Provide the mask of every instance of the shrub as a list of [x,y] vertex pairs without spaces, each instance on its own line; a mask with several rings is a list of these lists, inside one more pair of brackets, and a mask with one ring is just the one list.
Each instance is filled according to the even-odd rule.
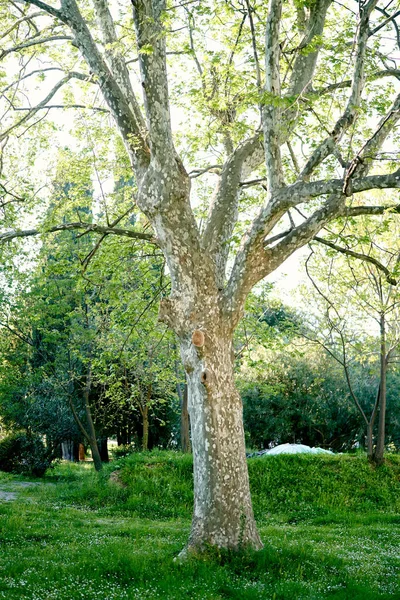
[[42,477],[51,464],[51,458],[48,451],[39,436],[35,435],[19,432],[9,435],[0,441],[0,470],[15,473],[35,476]]
[[112,448],[110,451],[111,456],[115,459],[119,459],[125,457],[134,452],[135,452],[135,445],[133,444],[128,444],[124,445],[120,445]]

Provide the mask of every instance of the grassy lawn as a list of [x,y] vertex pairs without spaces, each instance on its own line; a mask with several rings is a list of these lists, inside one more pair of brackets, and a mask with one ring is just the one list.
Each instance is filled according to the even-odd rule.
[[[255,510],[265,547],[264,551],[236,556],[213,553],[205,558],[178,563],[173,560],[183,547],[189,531],[192,499],[191,486],[191,458],[180,454],[156,452],[136,455],[107,466],[103,475],[97,476],[89,465],[59,465],[35,486],[23,486],[23,477],[0,474],[0,491],[16,493],[16,500],[0,501],[0,600],[58,600],[189,599],[208,600],[231,599],[306,600],[369,600],[400,599],[400,460],[394,458],[379,469],[374,469],[361,457],[280,456],[249,460]],[[120,487],[108,481],[109,472],[117,468],[126,487]]]

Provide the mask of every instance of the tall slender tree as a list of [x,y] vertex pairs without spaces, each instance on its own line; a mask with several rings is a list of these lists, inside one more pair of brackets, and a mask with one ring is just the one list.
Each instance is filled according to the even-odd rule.
[[[399,309],[400,301],[398,287],[400,252],[398,241],[398,228],[393,227],[388,237],[388,221],[384,217],[379,224],[373,223],[369,217],[363,217],[350,231],[348,227],[341,228],[338,236],[331,232],[330,239],[315,237],[322,245],[319,252],[313,249],[306,262],[306,269],[322,314],[318,321],[318,332],[311,333],[312,328],[303,332],[304,337],[311,338],[326,348],[329,354],[342,365],[351,397],[360,414],[366,429],[366,443],[368,459],[378,464],[383,463],[385,447],[387,393],[387,374],[390,364],[395,361],[400,340],[399,321]],[[352,363],[355,357],[362,364],[373,362],[374,354],[379,357],[377,368],[378,376],[374,401],[369,412],[353,385]],[[358,252],[351,248],[358,236]]]

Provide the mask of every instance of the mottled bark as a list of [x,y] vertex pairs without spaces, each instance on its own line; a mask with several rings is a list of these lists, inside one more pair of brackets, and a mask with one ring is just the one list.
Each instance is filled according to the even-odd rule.
[[180,430],[181,436],[181,449],[183,452],[188,453],[191,451],[190,432],[190,427],[188,405],[188,387],[187,382],[185,382],[184,389],[182,396],[181,409],[181,426]]
[[[187,375],[188,389],[188,406],[190,417],[194,467],[194,494],[195,500],[192,527],[187,550],[202,551],[208,544],[235,550],[248,546],[258,550],[262,545],[254,519],[250,494],[243,427],[241,398],[235,386],[233,368],[232,330],[223,319],[209,320],[206,313],[201,329],[180,334],[181,355]],[[195,335],[200,330],[204,336]]]

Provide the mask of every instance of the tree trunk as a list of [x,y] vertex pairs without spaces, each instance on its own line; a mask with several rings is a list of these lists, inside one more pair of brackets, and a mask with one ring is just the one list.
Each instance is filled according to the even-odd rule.
[[108,443],[108,438],[106,437],[99,437],[97,441],[99,449],[100,456],[103,463],[105,462],[109,462]]
[[130,443],[130,437],[128,433],[127,429],[122,429],[124,430],[119,430],[117,433],[117,446],[126,445]]
[[148,449],[149,426],[148,408],[147,404],[143,410],[142,414],[143,424],[143,428],[142,447],[143,451],[147,451]]
[[81,443],[79,443],[78,448],[78,461],[85,461],[86,456],[85,449],[84,445]]
[[369,421],[367,425],[367,456],[368,460],[374,462],[375,458],[374,454],[373,437],[374,426],[376,417],[380,402],[380,384],[379,384],[376,398],[372,413]]
[[383,312],[380,321],[381,351],[380,352],[380,389],[379,414],[377,440],[374,458],[376,464],[381,465],[384,459],[385,439],[385,428],[386,406],[386,372],[387,368],[386,357],[386,339],[385,316]]
[[366,439],[367,453],[367,457],[370,461],[374,460],[373,438],[373,423],[370,421],[367,426]]
[[[176,387],[181,409],[180,430],[180,440],[181,450],[186,453],[191,452],[190,439],[190,431],[188,407],[188,388],[186,376],[182,392],[182,385],[180,381],[180,369],[179,362],[176,358],[175,363],[175,372],[177,380]],[[176,352],[176,345],[173,346]]]
[[89,366],[88,368],[86,384],[83,393],[85,405],[85,409],[87,422],[88,426],[88,440],[90,445],[94,466],[96,471],[101,471],[103,466],[97,442],[95,429],[92,417],[89,399],[89,395],[91,384],[91,367]]
[[181,450],[186,453],[191,452],[190,433],[189,415],[188,408],[188,386],[187,381],[185,381],[184,390],[182,395],[181,404]]
[[[194,469],[194,511],[191,532],[187,548],[183,551],[200,551],[209,545],[237,550],[246,547],[259,549],[263,546],[256,527],[251,503],[242,416],[242,402],[234,383],[232,341],[231,335],[221,336],[222,327],[210,328],[210,332],[214,328],[212,339],[206,334],[204,345],[196,347],[191,334],[180,338],[182,359],[187,373],[188,391],[188,404],[191,426]],[[201,342],[202,331],[199,336]]]
[[74,442],[71,440],[66,440],[61,443],[62,453],[62,459],[65,460],[73,462],[74,460]]

